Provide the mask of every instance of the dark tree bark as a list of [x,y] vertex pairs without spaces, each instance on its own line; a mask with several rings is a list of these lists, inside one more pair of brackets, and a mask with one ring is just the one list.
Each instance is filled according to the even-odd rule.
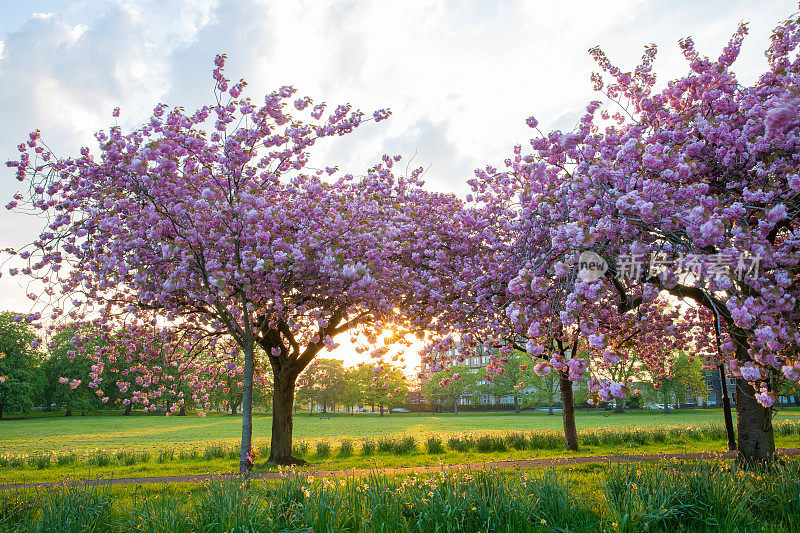
[[[747,465],[768,463],[774,460],[775,449],[771,410],[761,405],[755,398],[756,390],[745,380],[736,378],[736,395],[738,446],[738,463]],[[734,333],[737,360],[740,365],[751,360],[746,336]]]
[[187,416],[186,409],[185,405],[182,405],[179,411],[178,416]]
[[514,396],[514,410],[516,414],[519,414],[520,412],[519,400],[519,396],[520,395],[516,394]]
[[252,447],[252,396],[254,369],[254,345],[252,341],[244,347],[243,388],[242,413],[242,434],[240,450],[240,456],[239,471],[241,475],[248,475],[253,466],[251,462],[247,457]]
[[380,416],[384,416],[384,404],[382,403],[379,404],[380,410]]
[[0,404],[0,420],[4,419],[3,418],[3,415],[4,405],[2,404]]
[[722,399],[726,431],[728,442],[728,448],[731,452],[737,449],[733,426],[731,408],[731,404],[728,392],[726,371],[723,364],[719,364],[719,371],[721,382]]
[[284,367],[274,373],[273,414],[270,454],[269,461],[277,464],[288,465],[303,465],[308,463],[304,460],[293,457],[292,452],[293,409],[296,381],[296,375],[290,368]]
[[578,451],[578,441],[575,420],[574,400],[573,395],[572,383],[564,373],[559,372],[560,377],[559,381],[562,401],[563,426],[565,438],[566,450]]
[[[720,377],[723,409],[726,429],[726,433],[728,440],[728,447],[729,451],[733,451],[737,449],[733,428],[731,408],[727,385],[727,378],[724,364],[720,363],[718,367]],[[719,313],[715,311],[714,313],[715,321],[714,319],[715,335],[718,355],[723,356],[720,329],[720,320]]]
[[454,415],[458,415],[458,400],[457,398],[454,402],[453,410],[454,414]]
[[123,416],[130,416],[132,412],[132,404],[129,403],[126,407],[124,411]]
[[[68,417],[72,416],[72,408],[68,406],[66,412],[64,416]],[[2,411],[2,406],[0,406],[0,414]],[[1,419],[1,415],[0,417]]]
[[771,409],[763,407],[754,397],[756,391],[746,380],[736,379],[736,403],[738,419],[737,423],[739,462],[746,464],[761,464],[770,462],[774,460],[775,447],[773,430],[771,420]]

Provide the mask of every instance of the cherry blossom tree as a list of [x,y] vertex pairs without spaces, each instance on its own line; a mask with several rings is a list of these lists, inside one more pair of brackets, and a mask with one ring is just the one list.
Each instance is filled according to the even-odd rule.
[[[32,314],[31,321],[93,320],[114,331],[143,326],[170,328],[171,341],[180,344],[175,363],[186,368],[202,402],[207,402],[198,367],[189,367],[193,354],[212,351],[225,360],[242,356],[242,429],[240,472],[251,469],[252,395],[257,345],[265,352],[274,382],[271,461],[283,464],[302,462],[291,455],[292,407],[297,377],[322,350],[336,348],[335,336],[356,330],[374,339],[388,322],[417,330],[424,329],[436,309],[437,290],[450,282],[437,273],[455,248],[438,229],[461,205],[454,197],[421,191],[418,171],[396,179],[392,170],[396,158],[386,157],[362,176],[338,175],[335,168],[312,168],[309,149],[326,138],[349,134],[368,120],[363,113],[343,104],[330,110],[287,86],[267,95],[262,106],[243,96],[245,82],[232,83],[223,75],[224,56],[215,58],[215,102],[193,112],[158,104],[146,125],[125,134],[119,125],[97,134],[98,150],[82,149],[79,156],[62,158],[49,151],[36,131],[20,147],[20,160],[8,162],[29,190],[17,194],[8,207],[43,212],[50,223],[33,244],[16,252],[28,265],[20,272],[44,283],[45,315]],[[148,404],[160,391],[156,388],[136,398]],[[378,109],[369,120],[382,121],[390,112]],[[233,342],[232,352],[215,346],[225,338]],[[142,382],[153,382],[144,364]],[[289,112],[310,115],[306,123]]]
[[[560,223],[550,232],[554,246],[562,252],[549,260],[553,268],[578,270],[580,255],[589,250],[601,257],[607,268],[605,277],[619,312],[624,313],[664,293],[685,302],[704,307],[717,318],[722,330],[722,353],[737,378],[736,395],[740,459],[749,462],[771,460],[775,451],[770,419],[776,379],[800,380],[797,292],[800,232],[798,160],[800,121],[797,113],[800,27],[795,17],[778,26],[766,54],[769,69],[751,86],[742,86],[731,69],[747,30],[743,24],[716,61],[700,56],[690,38],[680,41],[691,71],[655,93],[654,46],[647,46],[641,64],[631,73],[614,66],[598,48],[591,51],[605,73],[592,75],[596,88],[620,111],[613,114],[593,101],[573,132],[554,131],[531,140],[532,154],[524,155],[519,147],[503,172],[485,175],[481,186],[488,191],[510,181],[530,199],[523,216],[536,224],[539,217],[557,217]],[[715,353],[713,337],[698,340],[701,349]],[[565,299],[579,297],[584,287],[577,283]],[[536,119],[528,119],[529,126],[536,128]]]

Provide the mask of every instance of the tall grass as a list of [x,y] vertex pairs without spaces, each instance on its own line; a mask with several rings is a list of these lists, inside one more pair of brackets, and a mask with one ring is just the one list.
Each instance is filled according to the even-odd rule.
[[282,480],[248,485],[238,478],[216,479],[179,496],[169,488],[148,497],[136,491],[131,500],[121,501],[111,496],[107,486],[92,487],[87,485],[0,493],[0,531],[98,531],[203,532],[228,531],[474,532],[545,531],[800,531],[800,462],[794,460],[764,470],[741,470],[723,461],[626,464],[599,467],[596,471],[542,469],[527,471],[474,471],[393,477],[374,472],[366,476],[341,479],[308,478],[298,470],[283,470]]

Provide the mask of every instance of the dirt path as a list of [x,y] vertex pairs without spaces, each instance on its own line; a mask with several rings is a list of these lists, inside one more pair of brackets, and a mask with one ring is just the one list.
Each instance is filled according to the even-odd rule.
[[[542,458],[522,460],[508,460],[487,462],[377,469],[363,469],[329,470],[318,469],[314,464],[299,470],[304,474],[320,478],[331,477],[363,476],[375,472],[388,475],[397,475],[446,471],[450,472],[481,469],[525,468],[578,465],[590,463],[625,463],[649,461],[725,458],[735,458],[735,452],[693,452],[687,453],[635,454]],[[175,476],[128,478],[84,480],[62,482],[0,484],[0,490],[6,490],[26,488],[44,488],[60,486],[67,484],[112,485],[183,483],[195,483],[216,478],[235,477],[234,473],[226,474],[210,474]],[[279,471],[252,473],[252,479],[271,480],[283,477]],[[800,456],[800,448],[777,449],[776,455],[783,457]]]

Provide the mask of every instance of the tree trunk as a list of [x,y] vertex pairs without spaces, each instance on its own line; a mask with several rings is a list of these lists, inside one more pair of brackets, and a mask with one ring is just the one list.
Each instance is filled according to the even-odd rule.
[[615,407],[614,412],[617,413],[623,413],[623,401],[621,398],[617,398],[615,402]]
[[[123,415],[124,416],[130,416],[132,412],[132,404],[129,403],[126,407],[124,412]],[[71,409],[69,411],[71,414]]]
[[235,403],[231,403],[230,405],[231,415],[236,415],[237,413],[237,406]]
[[[736,378],[736,395],[738,446],[738,462],[744,464],[761,464],[770,462],[774,460],[775,447],[773,429],[771,419],[771,409],[763,407],[755,398],[756,390],[745,380]],[[736,336],[736,358],[740,365],[751,360],[746,339],[740,336]]]
[[565,374],[560,373],[560,385],[562,404],[563,425],[566,449],[573,451],[578,451],[578,441],[575,420],[574,401],[572,383]]
[[[72,409],[71,407],[67,407],[67,409],[65,415],[67,417],[72,416]],[[0,415],[2,411],[2,406],[0,406]],[[1,415],[0,417],[1,419]]]
[[728,449],[732,451],[737,449],[733,426],[730,399],[728,393],[726,372],[723,364],[719,364],[719,371],[721,382],[721,390],[726,432],[728,440]]
[[771,462],[774,458],[775,447],[773,430],[771,420],[771,410],[758,403],[754,396],[757,391],[745,380],[736,378],[736,396],[738,447],[738,459],[740,463],[749,464],[761,464]]
[[4,405],[2,404],[0,404],[0,420],[4,419],[3,418],[3,413]]
[[514,396],[514,409],[516,414],[519,414],[520,412],[519,401],[519,396],[520,395],[516,394]]
[[293,407],[296,382],[296,376],[290,369],[285,367],[277,371],[273,365],[274,377],[273,408],[272,428],[269,461],[281,465],[307,465],[306,461],[292,456]]
[[179,411],[178,416],[187,416],[186,410],[186,406],[184,405],[182,405]]
[[250,471],[253,465],[248,456],[252,446],[252,400],[254,365],[254,346],[252,340],[244,350],[243,384],[242,417],[242,431],[240,451],[240,474],[249,476]]
[[454,415],[458,415],[458,400],[455,400],[454,403],[453,409]]
[[380,410],[380,416],[384,416],[384,404],[382,403],[379,404]]

